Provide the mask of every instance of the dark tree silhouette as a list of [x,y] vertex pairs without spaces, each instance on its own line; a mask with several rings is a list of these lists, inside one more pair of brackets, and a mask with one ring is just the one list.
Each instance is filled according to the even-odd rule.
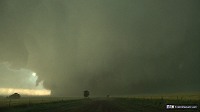
[[16,93],[13,94],[7,97],[10,99],[18,99],[22,96],[20,94]]
[[90,91],[86,90],[84,92],[84,97],[88,97],[89,96],[89,92]]
[[109,95],[105,96],[108,98],[111,96]]

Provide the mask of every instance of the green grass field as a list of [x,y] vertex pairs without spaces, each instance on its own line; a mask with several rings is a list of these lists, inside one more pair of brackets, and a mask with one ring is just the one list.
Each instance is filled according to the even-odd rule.
[[30,105],[37,104],[46,103],[53,102],[57,102],[65,100],[65,101],[68,100],[73,99],[73,100],[77,99],[81,99],[79,98],[72,97],[74,98],[66,97],[23,97],[19,99],[8,99],[4,97],[1,97],[0,100],[0,108],[9,107],[13,107],[23,105]]
[[[188,96],[184,98],[183,96],[179,96],[178,99],[175,96],[170,98],[166,97],[151,96],[141,97],[137,96],[139,97],[124,97],[96,98],[76,98],[54,97],[45,97],[27,98],[23,98],[16,100],[12,100],[10,106],[9,104],[9,100],[7,99],[1,98],[0,102],[0,112],[159,112],[168,111],[173,112],[173,110],[166,110],[166,104],[195,104],[200,105],[200,101],[199,97],[195,96],[195,100],[192,95],[191,97]],[[199,112],[199,108],[198,110],[184,111],[185,112]],[[184,110],[179,110],[182,111]]]

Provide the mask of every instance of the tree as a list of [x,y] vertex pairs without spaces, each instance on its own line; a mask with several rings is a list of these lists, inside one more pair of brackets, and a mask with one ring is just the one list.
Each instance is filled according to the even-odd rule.
[[21,94],[15,93],[7,97],[10,99],[18,99],[22,96],[19,95]]
[[90,91],[86,90],[84,92],[84,97],[88,97],[89,96],[89,92]]

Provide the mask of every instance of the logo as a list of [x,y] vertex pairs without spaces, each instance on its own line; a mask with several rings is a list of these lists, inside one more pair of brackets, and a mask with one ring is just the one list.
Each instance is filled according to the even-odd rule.
[[166,105],[166,109],[174,109],[174,105]]

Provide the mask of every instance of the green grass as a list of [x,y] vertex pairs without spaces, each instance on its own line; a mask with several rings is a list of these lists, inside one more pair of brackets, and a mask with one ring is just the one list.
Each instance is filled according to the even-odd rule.
[[9,107],[5,107],[1,109],[0,110],[1,112],[5,112],[3,111],[8,112],[35,112],[40,111],[44,112],[43,111],[47,112],[55,110],[56,112],[56,109],[63,109],[61,108],[65,107],[65,109],[70,109],[74,107],[72,106],[80,105],[81,102],[78,100],[68,100],[64,101],[58,101],[42,103],[37,103],[29,105],[19,105],[11,107],[7,108]]
[[[12,102],[16,102],[16,105],[13,105],[9,107],[7,106],[2,106],[1,105],[0,112],[162,112],[167,110],[165,108],[166,104],[195,104],[200,105],[200,100],[198,99],[189,99],[189,97],[184,99],[171,98],[163,97],[159,96],[161,97],[154,97],[156,98],[151,97],[147,97],[139,98],[138,97],[132,98],[124,97],[98,98],[75,99],[63,98],[30,98],[31,103],[29,105],[28,102],[29,98],[23,98]],[[198,112],[196,111],[188,111],[191,112]],[[172,112],[174,111],[169,111]]]
[[4,97],[1,97],[0,100],[0,108],[6,107],[10,107],[24,105],[29,105],[38,104],[52,102],[56,102],[64,100],[76,99],[80,99],[78,98],[62,97],[23,97],[19,99],[8,99]]

